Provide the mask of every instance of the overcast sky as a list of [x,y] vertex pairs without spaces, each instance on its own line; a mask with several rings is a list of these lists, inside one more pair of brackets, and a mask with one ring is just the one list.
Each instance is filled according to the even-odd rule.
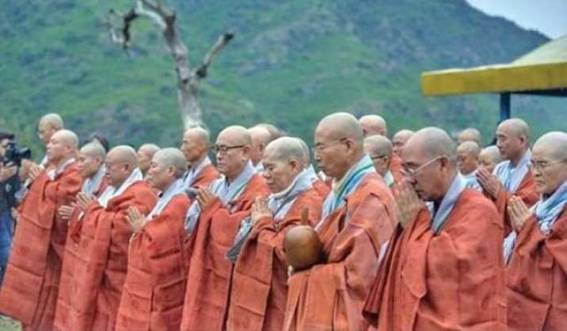
[[550,37],[555,38],[567,34],[567,0],[466,0],[473,6],[493,16],[502,16],[513,21],[520,26],[531,29],[537,30]]

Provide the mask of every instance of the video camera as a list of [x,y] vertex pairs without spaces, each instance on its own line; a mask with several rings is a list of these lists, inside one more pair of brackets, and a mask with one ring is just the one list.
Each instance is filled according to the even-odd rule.
[[31,150],[27,147],[19,148],[14,141],[10,141],[6,147],[4,156],[2,161],[4,165],[11,164],[15,165],[19,167],[24,159],[30,160],[32,156]]

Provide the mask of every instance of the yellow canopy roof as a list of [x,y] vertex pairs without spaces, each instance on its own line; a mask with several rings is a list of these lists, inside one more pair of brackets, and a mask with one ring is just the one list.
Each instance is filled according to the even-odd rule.
[[422,73],[421,79],[422,93],[427,96],[435,96],[478,93],[531,92],[538,93],[547,90],[567,89],[567,35],[543,45],[527,54],[508,64],[491,65],[467,69],[451,69],[426,72]]

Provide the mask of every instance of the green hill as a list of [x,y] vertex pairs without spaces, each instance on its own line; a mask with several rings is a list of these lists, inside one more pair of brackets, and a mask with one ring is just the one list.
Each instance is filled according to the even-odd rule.
[[[547,41],[546,37],[536,32],[524,30],[504,19],[487,16],[461,0],[433,0],[429,1],[401,0],[291,0],[287,1],[231,0],[169,0],[178,12],[183,37],[188,46],[192,63],[197,63],[221,32],[228,30],[236,32],[236,38],[221,54],[203,85],[201,100],[206,122],[215,133],[227,124],[249,125],[261,121],[271,122],[295,135],[310,139],[316,122],[322,115],[339,110],[348,110],[355,114],[380,113],[389,121],[392,132],[402,127],[417,128],[427,125],[438,125],[453,131],[472,125],[480,128],[487,137],[495,128],[498,104],[495,96],[454,97],[429,99],[421,96],[418,77],[422,71],[457,66],[470,66],[509,61]],[[182,129],[177,112],[175,81],[172,62],[165,50],[162,38],[149,21],[135,22],[131,58],[110,41],[102,21],[109,8],[127,9],[134,1],[3,0],[0,16],[0,126],[19,132],[27,144],[35,144],[35,121],[45,112],[59,112],[64,116],[67,126],[85,136],[95,129],[109,136],[114,144],[154,141],[162,145],[177,145]],[[560,113],[561,100],[522,97],[513,101],[515,114],[525,117],[533,124],[536,134],[552,129],[567,129],[566,112]]]

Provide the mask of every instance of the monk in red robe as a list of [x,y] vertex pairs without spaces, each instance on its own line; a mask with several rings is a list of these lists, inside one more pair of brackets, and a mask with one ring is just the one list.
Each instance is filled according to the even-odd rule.
[[[415,133],[406,144],[402,154],[407,181],[401,185],[397,200],[400,211],[400,222],[392,238],[365,306],[365,316],[379,331],[440,330],[451,330],[492,331],[505,330],[505,309],[504,272],[501,247],[503,228],[500,218],[493,203],[476,190],[467,188],[467,182],[457,171],[455,145],[446,132],[437,128],[425,128]],[[428,201],[428,209],[422,200]]]
[[128,257],[128,267],[117,318],[116,330],[179,330],[181,320],[186,281],[186,261],[184,245],[185,232],[184,225],[186,213],[190,202],[186,194],[182,176],[187,170],[187,163],[182,152],[174,148],[166,148],[154,153],[146,179],[154,189],[161,192],[160,198],[152,211],[146,218],[134,206],[129,209],[129,219],[135,232],[130,242]]
[[336,113],[325,117],[318,125],[315,134],[315,157],[320,167],[325,173],[334,178],[331,192],[324,201],[321,219],[315,227],[323,247],[324,260],[308,269],[294,272],[290,278],[283,330],[364,330],[368,326],[362,316],[363,304],[377,270],[380,252],[383,245],[389,240],[396,217],[396,211],[394,198],[382,179],[375,171],[371,159],[363,152],[363,133],[359,123],[352,115],[345,113]]
[[127,269],[128,247],[133,231],[132,226],[128,219],[127,209],[135,206],[143,215],[147,215],[153,208],[157,199],[149,185],[145,182],[137,165],[136,151],[128,146],[117,146],[108,153],[105,163],[106,175],[109,186],[100,197],[96,200],[82,193],[77,195],[77,204],[83,213],[77,262],[74,269],[70,295],[71,301],[67,318],[61,319],[67,322],[59,327],[63,330],[113,330],[116,323],[116,317]]
[[477,178],[485,193],[489,197],[493,200],[505,224],[505,234],[507,234],[512,230],[510,221],[506,216],[506,208],[509,200],[512,196],[516,196],[523,200],[528,207],[532,206],[539,198],[537,193],[533,174],[529,166],[531,154],[529,150],[529,127],[522,119],[514,118],[502,122],[498,127],[496,133],[497,145],[502,157],[505,161],[498,164],[491,175],[486,169],[480,168],[477,174]]
[[390,168],[395,177],[401,177],[402,169],[402,161],[400,156],[403,148],[405,144],[414,133],[412,130],[403,129],[395,133],[392,139],[393,153]]
[[312,224],[319,220],[322,201],[323,199],[313,187],[310,175],[304,168],[303,163],[302,147],[297,138],[283,137],[273,141],[265,148],[262,163],[264,168],[263,175],[272,193],[266,200],[257,200],[252,207],[251,218],[251,231],[236,261],[233,275],[227,324],[227,330],[265,331],[269,330],[280,331],[283,326],[287,294],[288,265],[283,249],[284,237],[289,228],[300,223],[303,208],[308,208],[309,213],[306,221]]
[[219,177],[219,173],[208,157],[210,142],[209,132],[202,128],[198,127],[189,129],[184,133],[181,148],[181,150],[185,156],[190,168],[188,170],[183,177],[185,188],[192,192],[192,196],[196,191],[196,189],[209,187],[208,186],[211,182]]
[[240,126],[230,126],[222,131],[217,138],[215,149],[217,153],[217,168],[224,176],[212,183],[209,188],[199,190],[196,197],[198,204],[193,204],[188,213],[188,230],[193,232],[190,263],[181,330],[223,330],[225,325],[233,268],[233,264],[226,257],[229,248],[233,245],[235,236],[243,221],[250,216],[250,209],[256,198],[267,196],[269,191],[263,178],[256,171],[249,159],[251,139],[247,130]]
[[[80,237],[81,219],[83,215],[80,209],[74,204],[62,206],[58,209],[59,218],[68,222],[68,229],[59,284],[59,291],[57,301],[57,306],[54,324],[56,329],[62,329],[60,325],[65,325],[63,319],[67,316],[67,312],[71,301],[70,294],[74,267],[78,260],[78,252]],[[106,154],[103,146],[98,143],[94,142],[83,146],[78,153],[77,164],[78,173],[82,177],[83,181],[81,191],[89,196],[96,197],[100,196],[107,186],[107,182],[105,176],[104,162]]]
[[52,330],[64,247],[67,231],[67,222],[59,217],[57,210],[63,205],[70,204],[81,187],[81,178],[78,173],[74,157],[77,150],[78,138],[72,131],[61,130],[52,135],[47,147],[47,159],[54,166],[48,170],[43,170],[33,182],[20,208],[14,243],[0,294],[0,313],[21,321],[26,330]]
[[319,194],[322,199],[324,199],[330,191],[330,186],[319,177],[316,172],[311,162],[310,150],[307,144],[301,138],[295,137],[296,141],[300,144],[303,150],[303,158],[301,159],[303,167],[306,170],[307,174],[311,179],[312,185],[314,190]]
[[563,132],[552,132],[543,136],[535,143],[531,162],[537,190],[542,196],[531,211],[519,197],[512,198],[508,205],[508,213],[517,235],[507,273],[508,299],[508,330],[513,331],[528,330],[532,331],[555,330],[567,330],[567,150],[567,135]]
[[392,144],[388,138],[380,135],[375,135],[373,136],[369,136],[364,139],[364,149],[371,159],[378,174],[382,176],[388,187],[393,190],[396,186],[400,184],[403,178],[400,172],[392,170],[392,161],[394,156]]

